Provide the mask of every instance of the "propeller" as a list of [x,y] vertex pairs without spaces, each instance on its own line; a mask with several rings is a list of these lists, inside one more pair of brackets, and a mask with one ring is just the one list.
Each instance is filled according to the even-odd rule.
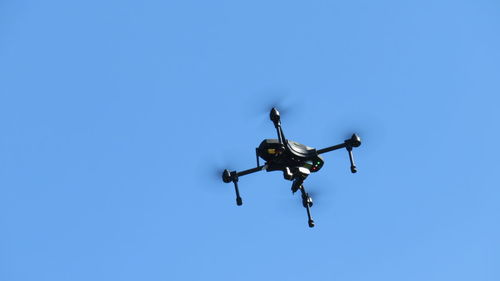
[[272,108],[279,110],[281,116],[284,120],[288,120],[297,116],[300,111],[304,110],[306,105],[303,100],[298,100],[291,95],[289,91],[281,90],[270,90],[260,94],[256,100],[255,98],[248,102],[249,107],[250,115],[254,116],[258,116],[259,121],[262,123],[269,123],[269,113]]
[[362,144],[360,148],[365,155],[373,153],[382,147],[386,141],[387,131],[384,122],[376,116],[352,116],[348,119],[346,118],[339,120],[335,120],[333,124],[329,124],[328,129],[329,132],[325,134],[327,139],[333,142],[337,141],[343,141],[351,138],[352,134],[356,134],[361,138]]
[[239,162],[235,161],[234,157],[231,157],[229,152],[226,152],[219,155],[211,155],[213,156],[206,155],[200,163],[199,169],[200,169],[199,173],[202,175],[200,179],[205,182],[206,180],[210,181],[212,186],[222,186],[219,184],[223,183],[222,178],[223,170],[227,169],[231,171],[238,169],[241,165],[235,162]]
[[[306,191],[313,200],[313,205],[311,208],[313,215],[317,212],[321,213],[331,209],[335,201],[336,188],[333,184],[324,179],[312,179],[312,178],[305,181],[304,183]],[[280,190],[280,198],[282,199],[277,200],[277,204],[276,208],[280,213],[295,216],[304,212],[302,201],[301,192],[297,191],[295,194],[291,194],[290,187],[291,182],[287,181],[277,187],[284,190]],[[315,174],[311,177],[317,176]]]
[[285,115],[289,114],[293,114],[294,106],[291,102],[289,97],[284,93],[269,93],[261,100],[256,103],[262,115],[268,114],[271,109],[274,108],[279,109],[280,113]]
[[[315,181],[314,183],[307,184],[307,181],[305,186],[306,190],[309,195],[313,200],[312,212],[315,212],[315,210],[323,212],[324,211],[330,209],[333,205],[335,201],[335,190],[331,183],[327,183],[323,181],[319,183]],[[300,201],[301,203],[301,198]]]

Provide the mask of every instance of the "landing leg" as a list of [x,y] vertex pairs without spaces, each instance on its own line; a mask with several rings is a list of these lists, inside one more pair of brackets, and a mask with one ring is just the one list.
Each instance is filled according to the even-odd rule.
[[314,220],[312,218],[310,211],[310,207],[312,207],[313,203],[312,199],[305,190],[304,186],[302,185],[301,184],[300,188],[302,196],[302,202],[304,207],[306,208],[308,217],[308,224],[311,228],[315,226]]

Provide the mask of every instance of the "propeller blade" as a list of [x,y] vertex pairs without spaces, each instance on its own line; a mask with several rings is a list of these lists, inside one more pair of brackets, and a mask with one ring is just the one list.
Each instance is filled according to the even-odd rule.
[[289,91],[281,90],[271,90],[262,94],[258,100],[249,101],[250,114],[254,116],[259,116],[260,122],[269,122],[269,113],[272,108],[276,108],[280,113],[282,119],[287,120],[296,116],[299,112],[304,110],[305,104],[303,100],[299,101],[291,95],[290,95]]

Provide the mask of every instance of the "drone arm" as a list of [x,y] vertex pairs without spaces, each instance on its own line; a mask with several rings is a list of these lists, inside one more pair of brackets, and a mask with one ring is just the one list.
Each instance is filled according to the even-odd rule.
[[356,173],[357,171],[354,161],[352,150],[353,147],[359,147],[361,144],[361,140],[359,136],[355,134],[353,134],[350,139],[345,140],[344,143],[325,148],[323,149],[317,150],[317,153],[320,154],[328,152],[342,148],[346,148],[348,152],[351,166],[350,168],[352,173]]
[[245,170],[239,172],[235,171],[224,170],[223,175],[222,173],[222,178],[225,183],[233,182],[237,182],[239,177],[242,176],[257,172],[267,168],[267,165],[260,165],[260,166],[253,168]]
[[341,143],[343,144],[340,144],[332,146],[318,150],[317,151],[318,154],[326,153],[331,151],[339,149],[344,148],[347,146],[346,143]]
[[282,145],[284,145],[285,138],[282,130],[281,123],[278,123],[276,126],[276,128],[278,136],[279,143]]
[[343,148],[347,148],[346,149],[348,152],[350,162],[351,166],[350,168],[352,173],[356,173],[357,171],[354,161],[354,159],[352,151],[352,146],[346,143],[342,143],[344,144],[341,144],[333,146],[318,150],[317,153],[320,154]]
[[243,170],[245,171],[236,172],[237,176],[242,176],[257,172],[262,170],[266,168],[266,165],[262,165],[251,169]]
[[263,165],[255,168],[250,169],[239,172],[235,171],[224,170],[222,177],[223,181],[226,183],[233,182],[235,190],[236,196],[236,201],[238,206],[242,205],[242,199],[239,192],[238,183],[239,177],[242,176],[260,171],[266,168],[267,166],[268,165]]

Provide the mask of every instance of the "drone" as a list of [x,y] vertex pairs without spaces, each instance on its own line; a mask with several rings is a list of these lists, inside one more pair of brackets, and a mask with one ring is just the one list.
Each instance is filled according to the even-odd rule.
[[[313,200],[306,191],[303,183],[310,174],[317,172],[322,168],[324,161],[320,154],[344,148],[347,150],[351,164],[350,169],[352,173],[356,173],[357,169],[355,165],[352,149],[361,145],[361,139],[357,134],[353,134],[351,137],[340,144],[317,150],[316,149],[285,138],[281,125],[281,120],[279,111],[273,107],[270,112],[270,119],[276,128],[278,139],[264,139],[256,149],[256,153],[257,167],[237,172],[238,171],[223,170],[222,177],[223,182],[228,183],[233,182],[235,189],[237,206],[241,206],[243,202],[239,192],[238,183],[239,177],[265,170],[268,172],[275,171],[282,171],[284,179],[292,182],[291,190],[293,194],[299,190],[301,191],[302,203],[303,207],[307,209],[308,224],[311,228],[315,226],[314,220],[312,218],[310,209],[313,205]],[[265,165],[260,165],[259,158],[265,159]]]

